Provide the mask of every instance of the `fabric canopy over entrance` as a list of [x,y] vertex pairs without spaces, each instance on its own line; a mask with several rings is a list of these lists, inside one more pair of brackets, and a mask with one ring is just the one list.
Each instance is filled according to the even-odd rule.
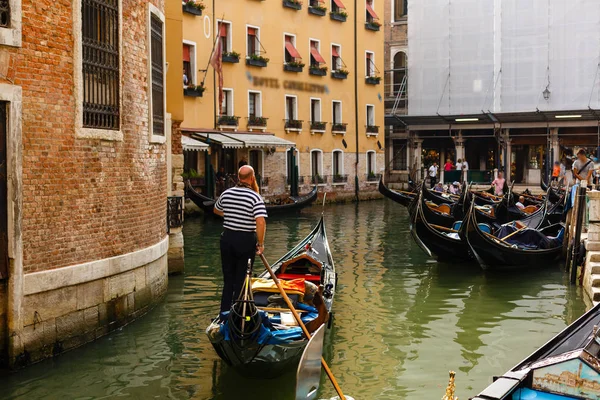
[[228,134],[228,136],[234,138],[243,142],[247,148],[274,147],[283,147],[287,148],[290,147],[295,146],[295,143],[278,137],[274,135],[268,134],[235,133],[237,134]]
[[209,145],[201,141],[197,140],[191,138],[186,136],[182,136],[181,141],[182,147],[184,151],[208,151]]
[[242,132],[228,133],[218,132],[213,133],[208,131],[198,131],[191,129],[184,129],[189,134],[194,135],[197,139],[201,140],[205,146],[212,144],[220,145],[224,148],[252,148],[275,147],[281,147],[288,148],[296,145],[295,143],[281,138],[269,133],[262,133]]
[[235,139],[233,139],[223,134],[219,133],[215,133],[195,132],[194,135],[195,135],[206,143],[213,143],[221,145],[224,148],[244,148],[244,143]]

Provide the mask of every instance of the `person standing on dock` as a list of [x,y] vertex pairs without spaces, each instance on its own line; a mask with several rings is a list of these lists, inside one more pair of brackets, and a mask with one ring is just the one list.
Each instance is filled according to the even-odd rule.
[[589,159],[586,154],[584,149],[580,149],[577,153],[577,160],[573,164],[573,175],[575,176],[577,184],[582,182],[580,181],[587,181],[589,187],[592,184],[591,179],[593,168],[592,160]]
[[498,172],[498,175],[496,179],[495,178],[491,185],[494,189],[494,194],[497,196],[503,196],[503,191],[505,183],[505,180],[502,172]]
[[430,187],[433,188],[434,188],[435,185],[437,180],[438,166],[436,162],[434,162],[429,168],[428,170],[430,182]]
[[245,278],[248,259],[254,261],[255,255],[263,254],[266,229],[266,222],[267,214],[265,204],[262,198],[258,193],[258,188],[253,167],[245,165],[238,170],[238,183],[235,187],[225,190],[214,205],[214,213],[224,218],[223,231],[220,241],[223,277],[224,283],[220,308],[221,316],[225,312],[230,310],[233,302],[240,293]]

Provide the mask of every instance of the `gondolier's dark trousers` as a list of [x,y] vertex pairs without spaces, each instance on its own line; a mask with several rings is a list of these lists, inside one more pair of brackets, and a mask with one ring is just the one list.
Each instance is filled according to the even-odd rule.
[[221,236],[220,244],[224,284],[222,294],[220,312],[230,311],[233,302],[239,295],[242,288],[246,273],[248,258],[254,262],[256,251],[257,237],[255,232],[248,232],[236,231],[225,229]]

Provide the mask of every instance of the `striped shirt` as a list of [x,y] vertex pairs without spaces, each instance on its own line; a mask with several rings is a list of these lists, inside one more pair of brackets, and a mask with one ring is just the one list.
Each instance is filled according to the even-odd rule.
[[256,218],[261,217],[267,217],[266,207],[263,200],[260,195],[250,189],[242,187],[233,187],[223,192],[215,204],[215,208],[224,213],[224,228],[237,231],[252,232],[256,232]]

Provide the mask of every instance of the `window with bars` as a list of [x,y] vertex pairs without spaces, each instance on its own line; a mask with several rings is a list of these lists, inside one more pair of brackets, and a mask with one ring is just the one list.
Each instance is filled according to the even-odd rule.
[[83,126],[87,128],[114,130],[120,130],[120,65],[119,34],[119,11],[118,0],[82,0],[82,67],[83,89]]
[[393,140],[393,170],[402,170],[400,171],[408,170],[407,144],[407,140]]
[[10,22],[10,7],[9,0],[0,0],[0,27],[7,28],[9,28]]

